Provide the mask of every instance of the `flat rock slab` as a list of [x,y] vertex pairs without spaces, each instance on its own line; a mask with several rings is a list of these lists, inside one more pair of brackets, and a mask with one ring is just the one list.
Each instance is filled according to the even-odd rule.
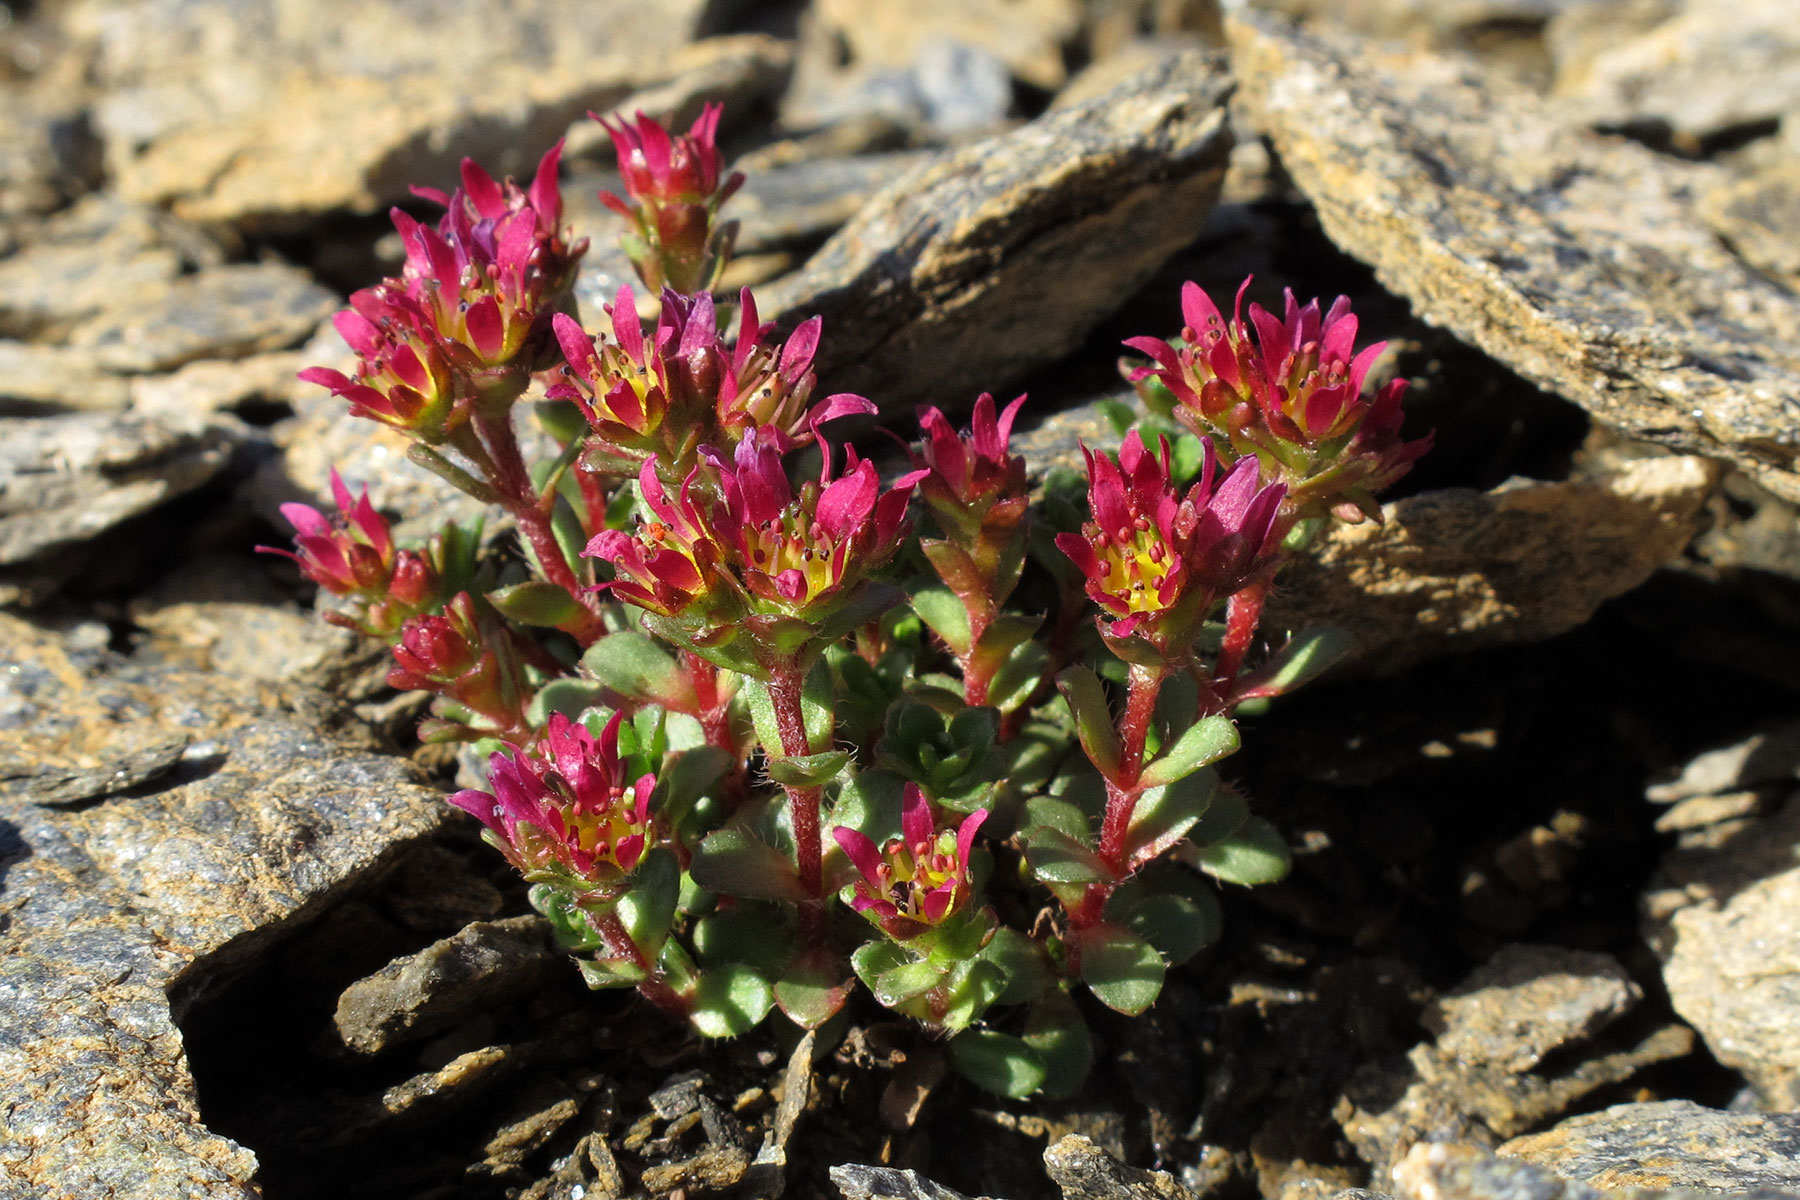
[[1545,1132],[1515,1139],[1501,1147],[1501,1153],[1547,1168],[1560,1176],[1604,1190],[1627,1188],[1688,1189],[1728,1193],[1775,1192],[1800,1196],[1800,1114],[1727,1113],[1679,1100],[1618,1105],[1601,1112],[1572,1118]]
[[1695,1027],[1721,1062],[1745,1073],[1773,1109],[1800,1110],[1800,875],[1800,797],[1777,815],[1744,827],[1717,848],[1673,853],[1661,872],[1673,892],[1647,896],[1652,913],[1651,941],[1664,959],[1664,977],[1674,1009]]
[[1446,488],[1384,505],[1385,522],[1335,527],[1315,551],[1285,568],[1269,609],[1270,628],[1318,623],[1342,627],[1355,637],[1355,662],[1386,674],[1442,654],[1548,638],[1583,624],[1603,602],[1637,587],[1657,568],[1679,556],[1703,525],[1702,509],[1717,480],[1716,467],[1703,458],[1688,456],[1639,459],[1593,478],[1554,482],[1516,480],[1488,493]]
[[544,151],[589,109],[606,110],[635,93],[671,82],[716,55],[691,43],[709,9],[705,0],[626,0],[600,5],[464,0],[421,8],[401,0],[297,6],[281,0],[156,0],[150,4],[89,0],[65,17],[66,27],[95,46],[102,95],[94,114],[117,192],[199,221],[274,231],[299,229],[324,212],[369,212],[406,198],[411,183],[450,185],[461,157],[474,156],[497,175],[526,176]]
[[[1498,1156],[1481,1147],[1466,1144],[1436,1143],[1417,1145],[1394,1171],[1400,1200],[1647,1200],[1702,1200],[1720,1193],[1695,1189],[1646,1187],[1600,1188],[1562,1177],[1540,1167],[1514,1158]],[[1767,1190],[1751,1193],[1760,1200],[1792,1200],[1789,1193]]]
[[765,290],[758,303],[788,329],[815,313],[825,319],[817,366],[826,389],[864,392],[887,412],[904,412],[917,403],[965,404],[1069,353],[1094,326],[1141,286],[1166,259],[1195,238],[1223,180],[1231,143],[1224,105],[1231,87],[1218,58],[1190,52],[1089,103],[1054,112],[1022,128],[949,154],[881,191],[794,276]]
[[1534,1068],[1547,1054],[1568,1043],[1584,1039],[1613,1022],[1641,998],[1641,992],[1617,960],[1608,955],[1549,946],[1513,945],[1502,948],[1492,959],[1428,1008],[1423,1021],[1437,1034],[1437,1051],[1464,1064],[1488,1064],[1517,1072]]
[[0,418],[0,568],[25,563],[84,541],[205,483],[223,468],[233,448],[244,440],[241,428],[227,418],[179,416],[171,417],[77,413],[41,418]]
[[[143,670],[108,653],[102,626],[64,636],[0,615],[0,714],[8,788],[0,797],[0,883],[6,923],[0,938],[0,1077],[7,1080],[7,1119],[0,1130],[0,1190],[25,1195],[212,1200],[253,1196],[254,1156],[204,1128],[176,1022],[191,1001],[270,942],[439,827],[444,808],[435,792],[413,782],[406,766],[334,731],[331,702],[321,694],[251,684],[218,675]],[[186,744],[176,760],[135,786],[68,809],[64,787],[72,768],[124,762],[157,738]]]
[[1338,246],[1373,266],[1381,283],[1409,300],[1420,317],[1449,329],[1535,383],[1557,392],[1628,435],[1732,461],[1780,497],[1800,500],[1800,301],[1729,253],[1695,212],[1697,195],[1718,173],[1570,127],[1532,96],[1496,93],[1466,62],[1432,55],[1391,55],[1355,38],[1304,35],[1273,19],[1245,14],[1228,22],[1244,111],[1273,142],[1284,167],[1315,206],[1325,231]]

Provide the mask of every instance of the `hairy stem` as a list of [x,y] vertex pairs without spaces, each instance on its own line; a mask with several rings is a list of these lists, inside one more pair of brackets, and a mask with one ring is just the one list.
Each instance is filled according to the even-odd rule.
[[1229,695],[1232,684],[1242,667],[1255,636],[1273,580],[1266,576],[1231,596],[1227,602],[1226,629],[1213,673],[1213,690],[1220,696]]
[[[795,787],[786,787],[794,831],[799,875],[803,887],[816,905],[822,893],[822,850],[820,824],[820,804],[822,788],[815,786]],[[804,676],[795,664],[772,673],[768,686],[783,754],[790,756],[805,756],[813,752],[807,735],[801,697]]]
[[[1106,780],[1107,799],[1098,854],[1114,873],[1123,873],[1126,867],[1126,838],[1134,810],[1143,790],[1139,784],[1146,742],[1153,720],[1156,703],[1169,670],[1165,667],[1132,664],[1129,669],[1126,707],[1117,725],[1122,751],[1118,772]],[[1076,929],[1097,923],[1104,905],[1116,885],[1108,882],[1091,883],[1071,918]]]
[[590,913],[590,919],[613,957],[625,959],[644,972],[647,977],[637,985],[638,992],[667,1014],[684,1022],[689,1012],[689,1004],[670,987],[659,970],[651,963],[626,929],[615,911]]

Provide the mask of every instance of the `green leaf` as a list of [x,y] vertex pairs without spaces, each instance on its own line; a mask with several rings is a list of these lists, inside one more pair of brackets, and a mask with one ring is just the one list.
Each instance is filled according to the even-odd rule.
[[1078,1008],[1065,990],[1057,989],[1047,993],[1030,1007],[1022,1040],[1040,1055],[1047,1070],[1040,1090],[1047,1099],[1065,1098],[1074,1095],[1085,1081],[1095,1059],[1091,1033]]
[[1220,714],[1203,719],[1191,726],[1165,751],[1145,768],[1139,778],[1144,787],[1156,787],[1173,783],[1235,752],[1240,746],[1238,731],[1230,719]]
[[591,681],[577,678],[562,678],[550,681],[540,688],[527,707],[527,718],[539,728],[547,725],[551,713],[560,713],[571,720],[578,720],[585,713],[604,702],[605,690]]
[[981,1088],[997,1095],[1017,1099],[1029,1096],[1040,1088],[1046,1075],[1046,1068],[1041,1054],[1021,1039],[994,1030],[967,1030],[947,1042],[947,1049],[951,1063],[958,1072]]
[[583,613],[582,606],[564,587],[541,580],[527,581],[487,592],[486,598],[501,615],[520,624],[539,627],[560,627]]
[[706,1038],[735,1037],[747,1032],[760,1022],[774,1002],[773,989],[766,978],[751,968],[740,964],[729,964],[706,971],[700,978],[694,990],[689,1020],[695,1030]]
[[1122,750],[1113,722],[1112,714],[1099,679],[1086,667],[1074,666],[1066,669],[1057,676],[1056,683],[1067,701],[1075,719],[1077,734],[1085,752],[1104,778],[1114,778],[1119,774]]
[[972,636],[967,612],[961,600],[949,588],[934,586],[921,587],[910,595],[913,610],[944,642],[958,657],[967,654],[971,646]]
[[589,432],[589,427],[579,408],[570,400],[539,400],[532,405],[533,412],[540,426],[558,443],[565,446],[586,438]]
[[651,700],[673,709],[694,709],[698,704],[691,681],[675,657],[656,640],[638,630],[621,630],[605,636],[593,644],[583,656],[582,666],[602,684],[633,700]]
[[1243,680],[1237,694],[1246,698],[1263,698],[1288,694],[1321,675],[1342,660],[1354,646],[1354,638],[1346,631],[1330,626],[1310,626],[1293,635],[1269,662]]
[[1040,826],[1027,832],[1025,851],[1027,863],[1036,878],[1047,883],[1087,883],[1109,881],[1117,878],[1100,856],[1084,842],[1051,827]]
[[1003,712],[1010,712],[1022,707],[1030,701],[1043,681],[1051,664],[1050,652],[1041,642],[1027,639],[1012,650],[990,680],[989,703]]
[[788,786],[805,787],[822,785],[837,777],[851,762],[851,754],[843,751],[825,751],[809,755],[797,756],[769,757],[767,764],[769,775],[777,782]]
[[601,990],[636,986],[648,976],[642,968],[626,959],[576,959],[584,981],[590,989]]
[[1005,978],[999,968],[989,961],[977,959],[962,962],[950,972],[943,989],[949,1001],[938,1023],[946,1031],[954,1034],[965,1028],[982,1015],[1005,989]]
[[1235,832],[1249,816],[1248,806],[1243,796],[1228,784],[1215,781],[1212,799],[1200,820],[1188,830],[1187,839],[1193,846],[1206,846],[1222,840]]
[[1186,869],[1172,864],[1140,873],[1116,891],[1106,906],[1107,920],[1127,926],[1153,946],[1171,966],[1182,963],[1218,939],[1222,929],[1222,911],[1209,885]]
[[796,902],[807,898],[788,856],[743,828],[729,827],[711,834],[701,843],[690,865],[690,872],[696,882],[706,889],[739,899],[774,900]]
[[1115,434],[1122,437],[1130,430],[1142,422],[1143,415],[1136,406],[1115,399],[1102,399],[1095,402],[1095,406],[1113,428]]
[[568,894],[552,886],[540,883],[531,886],[528,895],[530,906],[548,920],[560,945],[569,950],[583,952],[598,948],[603,944],[600,936],[586,916],[575,904]]
[[1198,848],[1194,857],[1195,866],[1218,879],[1245,886],[1276,882],[1285,877],[1291,865],[1291,853],[1279,832],[1267,820],[1251,815],[1231,836]]
[[498,505],[503,500],[494,489],[448,459],[440,452],[420,442],[414,442],[408,448],[406,456],[410,462],[431,472],[483,504]]
[[1163,787],[1151,788],[1142,794],[1132,812],[1125,839],[1126,862],[1133,865],[1149,860],[1172,846],[1200,820],[1212,799],[1216,783],[1216,774],[1209,769],[1187,776]]
[[814,950],[796,956],[774,984],[774,1001],[790,1019],[803,1028],[816,1030],[841,1009],[847,997],[851,981],[845,974],[843,959],[827,950]]
[[711,913],[695,924],[693,943],[702,963],[709,968],[722,963],[744,963],[769,976],[777,975],[791,956],[792,928],[777,908],[759,904],[740,904],[728,909]]
[[629,888],[618,902],[617,911],[628,933],[645,953],[654,957],[667,937],[675,916],[681,883],[681,872],[674,856],[669,850],[659,847],[648,851],[629,879]]
[[1126,1015],[1135,1016],[1147,1010],[1159,995],[1166,971],[1164,960],[1149,942],[1124,927],[1106,923],[1071,932],[1069,941],[1079,948],[1080,975],[1095,996],[1108,1006]]
[[1050,981],[1049,967],[1039,943],[1008,926],[1000,926],[980,956],[998,967],[1005,977],[1005,987],[993,1002],[1004,1005],[1027,1003],[1041,994]]
[[944,980],[945,971],[926,959],[919,958],[891,942],[875,941],[858,948],[851,956],[852,968],[883,1006],[892,1008],[941,984]]

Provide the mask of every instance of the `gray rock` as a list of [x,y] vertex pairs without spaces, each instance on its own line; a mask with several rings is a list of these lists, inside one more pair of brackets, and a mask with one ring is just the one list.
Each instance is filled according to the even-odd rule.
[[555,945],[547,924],[533,915],[490,922],[478,922],[349,986],[340,997],[334,1020],[344,1046],[367,1056],[401,1043],[427,1037],[533,987],[565,956]]
[[[223,468],[233,448],[244,440],[243,428],[228,418],[180,418],[77,413],[43,418],[0,418],[0,569],[37,564],[207,482]],[[29,572],[6,572],[13,585],[31,590]]]
[[1792,6],[1783,0],[1683,0],[1669,18],[1634,36],[1616,28],[1610,43],[1584,42],[1579,49],[1564,42],[1557,66],[1556,91],[1581,118],[1611,127],[1653,125],[1673,135],[1681,149],[1702,150],[1705,139],[1782,119],[1800,106],[1800,34],[1795,31]]
[[1004,387],[1025,373],[1061,357],[1175,251],[1194,238],[1223,177],[1230,141],[1222,106],[1229,89],[1217,59],[1191,53],[1091,103],[1053,113],[1014,132],[962,149],[908,176],[874,198],[798,273],[759,296],[764,309],[789,328],[812,314],[823,315],[825,333],[817,362],[825,387],[864,392],[890,412]]
[[311,388],[295,379],[296,372],[309,364],[298,351],[282,351],[232,359],[210,358],[190,363],[167,375],[140,375],[129,379],[130,406],[137,412],[205,413],[237,411],[250,404],[289,405],[302,388]]
[[1784,784],[1800,778],[1800,720],[1774,724],[1741,741],[1702,753],[1688,762],[1675,777],[1646,787],[1645,798],[1656,804],[1669,804],[1692,798],[1712,796],[1770,784]]
[[87,750],[129,736],[188,736],[191,753],[150,787],[61,812],[31,804],[28,791],[0,797],[0,871],[4,871],[8,923],[0,938],[0,1076],[8,1080],[8,1119],[0,1129],[0,1174],[19,1194],[220,1200],[253,1196],[254,1156],[204,1128],[175,1022],[190,1004],[273,941],[390,862],[399,850],[437,829],[444,807],[434,792],[413,783],[402,761],[377,755],[332,729],[330,704],[312,692],[272,689],[219,676],[135,669],[81,638],[65,638],[0,615],[0,726],[6,729],[7,774],[50,777]]
[[1602,1112],[1571,1118],[1545,1132],[1515,1139],[1501,1147],[1501,1153],[1550,1170],[1561,1176],[1608,1192],[1628,1188],[1674,1188],[1710,1192],[1800,1195],[1800,1115],[1731,1113],[1708,1109],[1687,1100],[1617,1105]]
[[1123,1163],[1085,1137],[1071,1133],[1050,1145],[1044,1152],[1045,1169],[1061,1191],[1065,1200],[1194,1200],[1194,1194],[1167,1172],[1142,1170]]
[[1514,1072],[1530,1071],[1549,1053],[1566,1044],[1584,1040],[1625,1013],[1641,999],[1642,992],[1612,956],[1557,947],[1514,944],[1502,948],[1489,961],[1428,1008],[1423,1023],[1437,1035],[1437,1051],[1467,1065],[1490,1065]]
[[1800,287],[1800,162],[1786,161],[1715,186],[1701,198],[1700,211],[1707,224],[1750,266],[1773,276],[1793,288]]
[[1361,41],[1298,34],[1268,18],[1247,15],[1229,22],[1246,114],[1272,139],[1283,166],[1314,204],[1326,233],[1341,247],[1372,265],[1385,286],[1410,300],[1419,315],[1456,333],[1525,377],[1583,406],[1598,420],[1642,440],[1731,460],[1778,496],[1800,498],[1800,305],[1790,293],[1752,271],[1722,247],[1694,212],[1694,196],[1716,173],[1565,127],[1543,104],[1524,94],[1497,94],[1454,60],[1418,54],[1397,57]]
[[[95,110],[112,177],[120,193],[205,221],[290,229],[321,213],[345,208],[368,213],[405,196],[409,183],[452,181],[459,158],[472,154],[498,174],[524,175],[544,149],[589,108],[605,109],[635,91],[680,73],[679,55],[705,15],[704,0],[630,0],[602,6],[463,0],[423,10],[399,0],[331,9],[272,0],[163,0],[143,5],[115,0],[87,0],[66,17],[68,28],[97,46],[97,78],[108,93]],[[447,87],[446,80],[480,78],[480,88]]]
[[914,1171],[858,1164],[846,1164],[829,1168],[830,1178],[845,1200],[970,1200],[963,1194],[937,1184]]
[[122,374],[171,370],[201,358],[236,358],[292,346],[306,339],[340,304],[338,297],[311,280],[304,271],[284,264],[269,262],[223,266],[174,280],[142,305],[112,308],[70,332],[69,345],[92,355],[97,365]]
[[915,63],[930,43],[957,43],[986,51],[1004,63],[1019,80],[1052,91],[1066,79],[1065,49],[1080,32],[1083,14],[1078,0],[925,0],[899,8],[861,3],[857,0],[818,0],[813,9],[808,37],[842,44],[848,52],[849,66],[862,69],[905,68]]
[[0,125],[0,220],[50,212],[94,187],[98,180],[98,146],[89,128],[75,64],[58,62],[57,68],[23,86],[9,81],[0,85],[0,104],[9,118]]
[[[1460,1141],[1489,1147],[1560,1114],[1597,1089],[1624,1081],[1646,1066],[1689,1053],[1694,1038],[1683,1026],[1668,1026],[1643,1036],[1602,1036],[1641,996],[1617,963],[1606,956],[1546,947],[1508,946],[1427,1010],[1425,1024],[1442,1030],[1435,1042],[1417,1045],[1403,1060],[1370,1065],[1353,1076],[1335,1113],[1347,1137],[1373,1169],[1372,1186],[1380,1187],[1419,1142]],[[1539,1069],[1545,1056],[1555,1049],[1562,1064],[1553,1069]]]
[[36,415],[77,410],[117,411],[129,403],[131,383],[125,378],[95,369],[91,355],[62,346],[34,344],[12,340],[0,340],[0,402],[14,415]]
[[[1481,1146],[1450,1143],[1432,1143],[1415,1146],[1393,1172],[1401,1200],[1600,1200],[1601,1191],[1558,1177],[1538,1167],[1511,1159],[1500,1158]],[[1637,1200],[1649,1200],[1648,1194],[1622,1193],[1637,1196]]]
[[1696,1028],[1720,1062],[1744,1072],[1770,1108],[1800,1111],[1800,921],[1800,801],[1797,797],[1775,816],[1737,828],[1716,848],[1674,852],[1663,864],[1662,875],[1668,886],[1645,897],[1650,939],[1664,961],[1663,975],[1675,1010]]
[[222,264],[223,250],[198,230],[147,207],[127,203],[105,192],[87,197],[32,230],[26,246],[0,261],[0,335],[38,340],[60,340],[82,322],[109,311],[144,314],[155,308],[166,287],[185,271]]

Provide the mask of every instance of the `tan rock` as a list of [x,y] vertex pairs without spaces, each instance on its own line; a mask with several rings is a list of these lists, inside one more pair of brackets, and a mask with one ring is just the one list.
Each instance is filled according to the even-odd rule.
[[1700,212],[1708,224],[1751,266],[1785,281],[1792,287],[1800,287],[1800,161],[1790,160],[1710,188],[1700,199]]
[[930,41],[951,41],[985,49],[999,56],[1020,80],[1050,91],[1066,79],[1064,48],[1073,42],[1082,28],[1082,6],[1074,0],[925,0],[904,5],[871,4],[861,0],[817,0],[809,18],[818,26],[812,35],[839,41],[847,48],[851,67],[905,69],[916,60],[923,45]]
[[1800,301],[1732,256],[1695,214],[1694,196],[1720,176],[1714,170],[1664,159],[1638,146],[1572,130],[1531,96],[1495,94],[1456,60],[1425,55],[1390,55],[1356,39],[1299,34],[1268,18],[1246,16],[1229,22],[1245,112],[1272,139],[1284,167],[1316,207],[1324,230],[1339,246],[1374,266],[1378,278],[1431,323],[1443,325],[1525,377],[1583,406],[1599,421],[1668,447],[1730,459],[1778,496],[1800,496]]

